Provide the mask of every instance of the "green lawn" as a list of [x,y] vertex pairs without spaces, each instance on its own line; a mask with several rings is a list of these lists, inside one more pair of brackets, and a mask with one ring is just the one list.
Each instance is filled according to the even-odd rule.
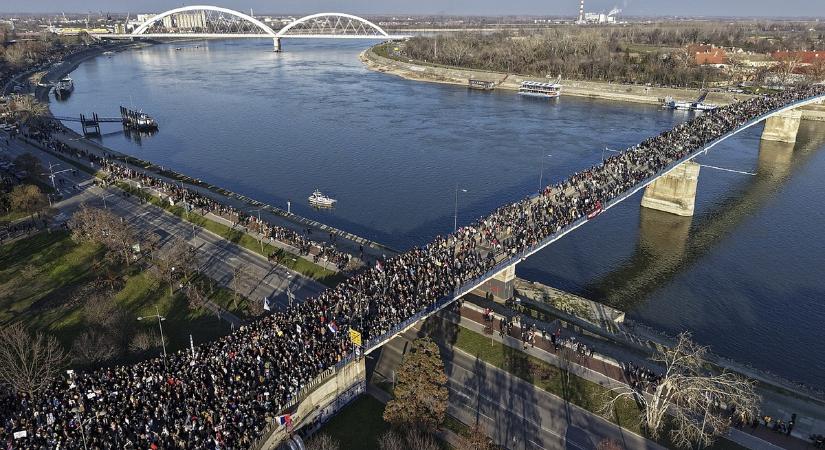
[[377,450],[378,446],[377,441],[379,436],[389,429],[390,425],[383,420],[384,405],[379,401],[368,395],[361,395],[320,429],[319,433],[326,433],[338,441],[341,449]]
[[[571,374],[568,383],[564,383],[566,373],[561,369],[544,361],[498,342],[491,343],[490,337],[475,332],[463,327],[458,327],[455,346],[480,359],[514,375],[591,412],[598,414],[601,407],[608,394],[607,389],[597,384]],[[617,406],[615,417],[610,419],[621,426],[638,434],[643,434],[638,419],[640,411],[636,403],[626,399]],[[745,448],[722,438],[710,449],[721,450]],[[667,440],[660,440],[661,444],[667,446]]]
[[347,277],[342,274],[331,271],[311,262],[266,243],[262,245],[257,239],[242,231],[206,218],[196,213],[189,213],[182,207],[170,205],[153,196],[135,189],[124,183],[118,182],[118,187],[147,200],[151,203],[164,209],[182,219],[190,222],[240,246],[259,254],[266,256],[274,254],[278,264],[289,268],[305,276],[316,280],[332,288]]
[[[190,309],[181,293],[170,294],[168,285],[157,281],[152,275],[135,266],[110,265],[104,261],[102,247],[92,244],[78,244],[65,232],[44,233],[0,247],[0,324],[21,319],[29,327],[54,334],[69,349],[75,338],[88,328],[96,325],[85,320],[83,311],[84,305],[82,298],[78,299],[76,293],[79,287],[108,273],[123,281],[123,287],[114,295],[115,303],[133,319],[136,328],[144,327],[157,331],[157,321],[137,322],[137,316],[155,314],[155,306],[167,320],[163,322],[168,351],[189,346],[189,334],[198,343],[213,339],[229,332],[229,325],[204,309]],[[224,289],[216,289],[212,296],[213,300],[232,309],[231,294]]]

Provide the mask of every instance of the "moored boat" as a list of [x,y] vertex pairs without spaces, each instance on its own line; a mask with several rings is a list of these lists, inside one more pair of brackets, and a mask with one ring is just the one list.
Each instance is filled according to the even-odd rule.
[[557,82],[551,83],[545,83],[530,81],[523,81],[519,89],[519,95],[531,97],[546,98],[557,98],[561,95],[562,85]]
[[73,80],[67,76],[60,79],[54,86],[54,91],[56,96],[60,97],[69,94],[73,91],[74,87]]
[[320,190],[316,189],[313,193],[308,199],[310,204],[317,207],[326,207],[324,208],[334,207],[337,202],[337,200],[323,194]]

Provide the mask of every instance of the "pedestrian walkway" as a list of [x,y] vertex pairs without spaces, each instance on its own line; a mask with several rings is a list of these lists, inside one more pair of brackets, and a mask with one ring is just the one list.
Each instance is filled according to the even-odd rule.
[[[363,248],[363,261],[370,262],[395,254],[397,251],[378,243],[312,220],[295,215],[281,209],[224,189],[204,184],[185,183],[187,188],[195,191],[218,202],[245,212],[255,209],[261,209],[261,218],[274,225],[300,232],[310,230],[310,239],[329,244],[358,257]],[[136,164],[136,159],[122,154],[82,137],[70,131],[53,134],[56,139],[71,147],[104,158],[117,157],[123,165],[140,173],[146,174],[169,183],[181,184],[181,181],[148,169]],[[199,179],[192,181],[202,183]]]
[[[504,315],[493,312],[493,322],[485,321],[484,308],[469,302],[462,302],[460,317],[452,313],[445,313],[446,318],[477,333],[490,335],[491,339],[535,357],[559,367],[563,364],[549,338],[543,338],[540,332],[535,338],[535,346],[529,346],[525,349],[521,339],[509,335],[501,336],[498,332],[500,322]],[[608,387],[628,386],[620,361],[604,354],[594,353],[592,357],[584,356],[576,359],[570,370],[574,374],[589,381]],[[792,450],[808,448],[808,443],[797,436],[786,436],[772,431],[762,426],[754,428],[747,426],[740,429],[732,429],[728,438],[741,445],[753,449],[768,449],[783,448]],[[540,323],[531,320],[540,330],[545,328],[548,337],[552,332],[553,323]],[[521,336],[522,329],[516,324],[511,333],[517,336]],[[566,330],[561,338],[569,338],[572,334]],[[651,366],[648,360],[644,365]],[[573,336],[580,340],[582,336]],[[492,336],[489,332],[492,325]]]

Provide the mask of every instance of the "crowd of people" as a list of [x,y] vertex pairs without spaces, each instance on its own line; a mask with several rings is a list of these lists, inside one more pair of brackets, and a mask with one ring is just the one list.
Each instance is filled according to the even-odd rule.
[[632,362],[621,363],[626,382],[635,390],[639,392],[650,392],[656,389],[656,388],[662,379],[662,375],[655,372],[649,368],[637,365]]
[[258,216],[244,212],[220,202],[180,183],[174,183],[138,170],[133,169],[110,158],[105,158],[81,149],[75,148],[54,137],[54,133],[63,130],[58,122],[48,121],[27,128],[24,134],[27,138],[35,140],[51,151],[74,157],[89,162],[92,166],[108,172],[110,182],[125,181],[137,182],[142,186],[151,188],[167,196],[175,204],[181,204],[204,215],[212,213],[248,230],[263,234],[268,239],[278,241],[296,248],[301,255],[311,256],[316,264],[323,259],[333,264],[340,270],[347,269],[353,255],[334,247],[334,234],[328,243],[310,239],[311,229],[305,229],[301,232],[273,224]]
[[[501,261],[514,257],[591,213],[645,179],[650,178],[691,153],[749,121],[794,101],[825,94],[825,86],[811,86],[755,98],[712,111],[675,127],[544,190],[542,194],[503,207],[465,227],[389,259],[380,260],[318,296],[239,328],[233,334],[196,347],[194,356],[188,352],[171,353],[165,362],[161,356],[135,364],[74,373],[55,382],[51,388],[33,398],[19,392],[7,394],[2,401],[0,438],[14,448],[80,448],[86,443],[89,448],[146,448],[245,449],[302,388],[324,370],[350,358],[355,351],[346,331],[349,327],[361,332],[364,340],[375,339],[395,330],[399,324],[426,308],[452,297],[455,289],[483,275]],[[26,436],[15,440],[13,433],[26,430]]]
[[100,163],[102,169],[110,175],[110,179],[116,181],[130,181],[138,183],[142,186],[151,188],[167,196],[175,204],[181,204],[188,208],[197,210],[203,215],[210,213],[224,218],[251,231],[262,234],[268,239],[275,240],[289,245],[297,249],[299,254],[311,256],[316,263],[322,259],[331,262],[340,270],[344,270],[350,262],[351,255],[334,247],[331,243],[315,241],[309,238],[310,229],[305,229],[301,232],[288,228],[275,225],[262,218],[217,201],[191,188],[185,187],[181,184],[168,181],[131,168],[110,159],[102,159]]

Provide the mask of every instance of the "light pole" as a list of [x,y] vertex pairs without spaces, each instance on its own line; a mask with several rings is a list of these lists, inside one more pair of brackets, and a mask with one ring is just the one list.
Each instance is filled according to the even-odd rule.
[[162,326],[162,321],[166,321],[165,317],[160,315],[158,306],[156,304],[156,315],[142,316],[137,318],[138,321],[151,318],[157,318],[159,327],[162,344],[164,365],[165,370],[168,372],[167,363],[167,356]]
[[287,284],[286,291],[288,299],[288,308],[291,309],[294,301],[294,294],[291,288],[291,282],[293,277],[291,274],[287,276]]
[[261,219],[261,210],[260,208],[258,209],[252,209],[248,211],[251,212],[256,212],[257,210],[258,218],[258,223],[259,241],[261,248],[261,254],[264,254],[263,244],[262,240],[263,236],[263,225]]
[[543,184],[543,170],[545,158],[552,156],[553,155],[547,154],[549,155],[544,155],[541,157],[540,164],[540,172],[539,183],[538,194],[540,195],[542,190]]
[[[459,189],[458,184],[456,184],[455,191],[454,215],[454,232],[458,231],[457,230],[457,223],[458,201],[458,195]],[[468,191],[465,189],[461,189],[461,192],[465,193]]]
[[79,410],[78,408],[74,408],[71,410],[75,413],[75,417],[77,421],[80,428],[82,440],[83,440],[83,444],[84,450],[87,450],[87,444],[85,434],[85,429],[84,431],[85,426],[79,414]]
[[108,209],[106,201],[106,198],[109,197],[113,196],[115,194],[105,194],[101,195],[101,196],[103,200],[105,210],[106,209]]
[[54,172],[54,168],[58,167],[61,164],[52,164],[50,161],[49,166],[49,177],[52,183],[53,187],[54,190],[57,191],[55,180],[56,175],[61,174],[59,173],[70,172],[71,170],[72,169],[68,169],[57,171],[59,172]]

